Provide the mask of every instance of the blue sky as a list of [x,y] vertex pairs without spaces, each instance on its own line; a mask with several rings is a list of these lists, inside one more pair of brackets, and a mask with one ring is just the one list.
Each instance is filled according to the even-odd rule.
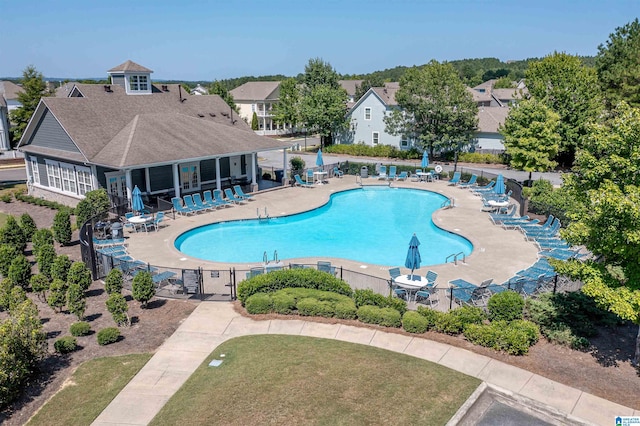
[[640,15],[639,0],[526,0],[413,0],[379,1],[322,0],[311,2],[285,0],[205,1],[201,0],[157,1],[0,0],[0,77],[19,76],[27,65],[33,65],[47,77],[105,77],[108,69],[129,59],[154,70],[154,79],[211,80],[252,75],[283,74],[292,76],[301,73],[310,58],[319,57],[329,62],[341,74],[367,73],[400,65],[409,66],[423,64],[432,59],[442,61],[468,58],[495,57],[504,60],[543,56],[556,51],[582,55],[595,55],[599,44],[606,42],[610,33]]

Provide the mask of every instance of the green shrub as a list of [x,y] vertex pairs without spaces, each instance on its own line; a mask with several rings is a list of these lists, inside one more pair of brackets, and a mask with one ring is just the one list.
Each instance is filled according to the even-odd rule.
[[0,273],[3,277],[7,277],[8,275],[9,268],[13,259],[17,257],[20,253],[13,245],[7,244],[0,244]]
[[126,300],[122,294],[118,292],[115,292],[110,294],[105,303],[108,311],[110,312],[114,321],[117,325],[130,326],[130,319],[127,313],[128,311],[128,305]]
[[66,336],[56,340],[54,343],[54,348],[56,352],[63,354],[69,353],[75,351],[77,347],[77,339],[72,336]]
[[32,217],[27,213],[23,213],[20,218],[20,226],[22,229],[25,238],[27,242],[32,240],[33,235],[37,229],[37,227]]
[[23,302],[27,300],[27,296],[25,291],[22,287],[14,286],[8,296],[8,305],[7,307],[10,313],[14,312],[18,306],[20,306]]
[[87,335],[91,332],[91,327],[89,323],[84,321],[80,321],[75,323],[71,324],[70,328],[70,332],[72,336],[82,336]]
[[363,290],[355,290],[354,295],[354,300],[357,307],[368,305],[382,307],[380,308],[389,307],[395,309],[402,315],[406,312],[407,308],[406,301],[396,297],[390,296],[383,296],[369,289]]
[[16,220],[14,216],[8,216],[5,225],[0,230],[0,244],[7,244],[13,246],[17,252],[21,253],[25,250],[26,246],[26,238],[21,228]]
[[466,339],[475,344],[485,347],[496,348],[500,330],[494,324],[468,324],[464,329],[464,335]]
[[270,295],[265,293],[255,293],[246,300],[245,307],[248,313],[253,314],[263,314],[270,313],[273,308],[273,303],[272,299]]
[[288,315],[293,313],[296,309],[296,298],[292,295],[280,292],[276,292],[272,294],[273,311],[277,313],[282,314]]
[[495,164],[501,164],[505,163],[504,158],[502,155],[486,153],[477,153],[463,152],[458,154],[458,161],[461,162],[472,163]]
[[13,195],[10,193],[5,193],[0,196],[0,200],[6,203],[11,203],[13,199]]
[[591,345],[588,339],[584,337],[576,336],[566,324],[559,324],[554,327],[543,328],[541,332],[549,342],[560,345],[569,347],[576,350],[585,350]]
[[50,282],[49,278],[42,273],[33,275],[30,279],[30,284],[32,291],[38,294],[38,298],[43,301],[46,301],[46,297],[45,292],[49,290]]
[[289,162],[290,166],[290,179],[294,179],[295,174],[296,175],[302,174],[304,170],[305,166],[305,162],[302,158],[298,156],[295,156],[290,158]]
[[399,312],[392,308],[380,308],[376,306],[365,305],[358,308],[357,313],[358,320],[365,323],[376,324],[391,327],[401,327],[401,316]]
[[135,275],[132,282],[132,293],[133,297],[136,301],[140,302],[142,307],[146,308],[148,302],[155,294],[155,290],[154,285],[151,274],[147,271],[143,271]]
[[28,260],[24,255],[20,254],[11,261],[7,276],[16,284],[20,286],[25,289],[28,288],[30,278],[32,274],[31,269],[31,265]]
[[51,279],[51,269],[56,258],[56,253],[54,248],[52,244],[47,244],[40,246],[35,255],[36,261],[38,265],[38,271],[47,277]]
[[452,310],[442,315],[437,318],[434,330],[448,334],[460,334],[464,329],[467,324],[481,324],[486,318],[486,316],[481,308],[468,306],[464,306]]
[[402,318],[402,326],[405,331],[412,333],[419,333],[417,334],[425,333],[428,329],[428,320],[422,315],[417,312],[413,311],[407,311]]
[[294,297],[296,301],[303,298],[307,298],[311,297],[321,301],[327,301],[336,303],[341,302],[352,302],[352,299],[348,296],[328,291],[312,289],[310,288],[285,288],[271,294],[285,294]]
[[120,269],[114,268],[110,270],[110,271],[105,279],[105,290],[107,294],[117,293],[121,293],[123,286],[123,275]]
[[77,261],[72,263],[67,276],[67,281],[69,285],[76,284],[83,290],[88,290],[92,282],[91,272],[88,269],[84,263],[80,261]]
[[97,340],[99,345],[105,345],[113,343],[118,340],[120,336],[120,332],[118,328],[114,327],[109,327],[101,330],[97,333]]
[[66,305],[70,313],[76,316],[80,322],[84,318],[84,314],[87,306],[84,291],[79,284],[73,283],[68,285],[66,296]]
[[248,297],[256,293],[271,293],[284,288],[309,288],[328,291],[348,296],[352,296],[352,290],[348,284],[327,273],[319,271],[310,268],[308,269],[294,269],[278,271],[274,271],[267,274],[259,275],[243,281],[238,286],[238,299],[244,304]]
[[417,312],[424,317],[427,321],[427,329],[429,330],[434,329],[436,323],[441,316],[446,314],[443,312],[437,311],[428,307],[418,306]]
[[514,320],[510,322],[499,320],[488,324],[467,324],[464,329],[464,336],[472,343],[502,351],[512,355],[522,355],[528,353],[529,347],[537,342],[539,334],[538,326],[526,320]]
[[352,300],[347,302],[338,302],[334,305],[335,315],[336,318],[345,319],[355,319],[357,316],[357,309],[355,304]]
[[408,150],[402,150],[397,147],[390,145],[384,145],[380,144],[373,146],[367,145],[363,142],[358,141],[358,143],[350,144],[343,144],[324,146],[325,153],[342,154],[356,156],[362,156],[383,158],[408,159],[420,159],[423,153],[414,147]]
[[510,321],[523,318],[524,299],[517,293],[513,291],[505,291],[493,295],[489,298],[487,306],[489,313],[489,318],[491,321],[502,320],[509,322]]
[[76,219],[76,225],[79,230],[86,221],[92,218],[98,220],[102,220],[107,218],[106,214],[111,206],[109,197],[105,189],[101,188],[96,190],[90,191],[85,194],[85,198],[79,202],[75,209]]
[[72,231],[69,211],[66,209],[57,212],[54,218],[53,227],[53,235],[55,240],[63,246],[68,245],[71,241],[72,235]]
[[50,289],[49,294],[47,298],[48,305],[60,313],[66,302],[66,294],[67,286],[66,282],[59,279],[54,279],[50,285]]
[[38,252],[41,247],[45,245],[49,245],[53,246],[54,242],[53,235],[50,229],[46,228],[36,230],[32,236],[32,240],[33,254],[37,256]]
[[66,282],[69,270],[71,266],[71,261],[67,255],[57,255],[51,267],[50,271],[52,280],[58,279]]
[[0,283],[0,310],[8,310],[12,299],[11,294],[12,291],[15,286],[15,284],[12,280],[8,278],[4,278]]
[[332,303],[327,301],[320,301],[314,298],[305,298],[298,301],[296,307],[299,314],[305,316],[312,316],[333,317],[335,312]]

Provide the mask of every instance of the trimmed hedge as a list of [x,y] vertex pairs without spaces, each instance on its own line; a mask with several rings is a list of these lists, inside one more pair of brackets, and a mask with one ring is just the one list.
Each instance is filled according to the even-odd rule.
[[358,308],[357,313],[358,320],[365,323],[374,324],[390,327],[401,327],[401,316],[399,312],[392,308],[380,308],[376,306],[369,305],[365,305]]
[[66,336],[56,340],[54,343],[54,348],[56,352],[63,354],[69,353],[75,351],[77,347],[77,339],[72,336]]
[[246,302],[245,307],[248,313],[253,314],[262,314],[271,313],[273,306],[273,304],[271,296],[265,293],[257,293],[249,297]]
[[502,351],[512,355],[522,355],[528,353],[529,347],[537,342],[539,337],[539,329],[537,325],[529,321],[523,320],[514,320],[510,322],[499,320],[488,324],[466,324],[464,331],[464,336],[472,343]]
[[109,327],[101,330],[97,333],[97,340],[100,345],[105,345],[113,343],[118,340],[120,336],[120,332],[118,328],[114,327]]
[[417,312],[413,311],[408,311],[403,315],[402,320],[402,326],[405,331],[412,333],[416,333],[421,334],[426,332],[429,327],[429,323],[426,317]]
[[288,315],[293,313],[296,309],[296,298],[292,295],[284,293],[280,291],[271,295],[273,311],[277,313],[282,314]]
[[74,336],[82,336],[87,335],[91,331],[91,327],[89,323],[84,321],[80,321],[80,322],[73,323],[70,327],[70,333]]
[[383,308],[388,307],[395,309],[402,315],[407,311],[407,303],[402,299],[391,296],[384,296],[369,289],[363,290],[355,290],[353,297],[357,308],[367,305],[375,306]]
[[296,307],[299,314],[305,316],[312,316],[333,317],[335,312],[332,303],[325,301],[320,301],[314,298],[305,298],[298,301]]
[[351,297],[353,292],[349,285],[328,273],[309,268],[310,269],[292,269],[272,272],[256,276],[241,282],[238,286],[238,298],[244,306],[245,301],[251,296],[256,293],[272,293],[278,290],[286,288],[307,288],[333,292]]
[[336,303],[334,307],[335,313],[335,318],[346,319],[356,319],[357,315],[357,309],[355,304],[352,300],[347,302],[340,302]]
[[298,314],[306,316],[317,316],[330,317],[337,316],[338,318],[351,319],[355,318],[356,314],[356,307],[353,301],[350,297],[332,292],[305,288],[285,288],[270,294],[264,293],[257,293],[249,297],[244,305],[248,313],[255,314],[261,314],[273,312],[284,314]]
[[441,316],[446,315],[444,312],[437,311],[428,307],[418,306],[417,312],[427,320],[427,329],[430,330],[434,329],[436,323]]
[[450,311],[438,317],[435,323],[435,330],[443,333],[455,335],[462,333],[466,325],[471,324],[480,324],[486,319],[486,315],[482,309],[478,307],[463,306]]
[[489,319],[492,321],[498,321],[502,320],[507,322],[518,319],[522,319],[523,317],[524,300],[522,296],[514,291],[509,290],[499,293],[493,295],[489,298],[487,306],[489,313]]

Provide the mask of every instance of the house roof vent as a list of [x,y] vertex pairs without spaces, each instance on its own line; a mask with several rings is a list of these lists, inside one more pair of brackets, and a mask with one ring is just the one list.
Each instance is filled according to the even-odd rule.
[[164,92],[168,92],[168,86],[166,85],[162,85],[161,88],[162,91]]
[[211,113],[210,111],[209,115],[212,117],[216,117],[216,114],[215,113]]
[[201,118],[205,117],[205,115],[200,113],[196,114],[199,115],[197,116]]
[[111,86],[109,85],[104,85],[104,91],[110,93],[112,92]]

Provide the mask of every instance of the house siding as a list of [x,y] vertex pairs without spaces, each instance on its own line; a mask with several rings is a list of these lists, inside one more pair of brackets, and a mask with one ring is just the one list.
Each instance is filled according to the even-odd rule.
[[[337,136],[337,143],[343,144],[362,143],[366,145],[373,146],[372,137],[374,132],[378,132],[379,136],[378,141],[378,145],[389,145],[401,148],[401,136],[395,136],[386,132],[386,125],[384,122],[384,116],[391,113],[391,109],[382,103],[378,97],[372,93],[368,93],[367,97],[351,111],[348,116],[348,121],[353,124],[351,130]],[[371,120],[365,120],[365,108],[371,108]]]
[[80,153],[79,150],[52,114],[47,110],[43,115],[38,124],[29,143],[33,146],[40,146],[69,152]]
[[170,190],[174,190],[173,177],[173,171],[171,165],[163,165],[165,166],[149,167],[149,177],[151,184],[151,192]]

